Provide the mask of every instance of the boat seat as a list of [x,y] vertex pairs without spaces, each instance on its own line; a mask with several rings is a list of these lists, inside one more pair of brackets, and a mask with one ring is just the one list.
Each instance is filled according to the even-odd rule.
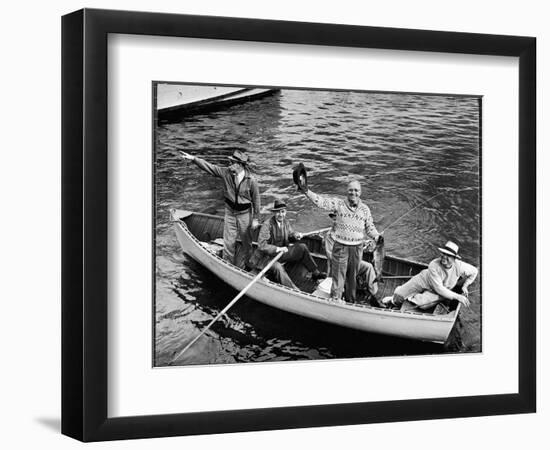
[[219,240],[213,240],[215,241],[207,242],[201,242],[201,245],[207,249],[208,251],[221,258],[223,257],[223,239],[222,241],[222,245],[220,245],[217,241]]
[[434,315],[443,315],[448,314],[452,311],[449,308],[442,303],[438,303],[433,312]]
[[405,300],[402,304],[399,311],[404,312],[410,311],[415,312],[426,312],[417,307],[417,305],[407,300]]

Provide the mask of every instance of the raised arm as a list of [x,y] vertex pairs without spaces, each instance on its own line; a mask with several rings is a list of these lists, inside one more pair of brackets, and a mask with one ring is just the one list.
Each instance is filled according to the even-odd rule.
[[211,175],[218,177],[223,177],[224,171],[228,169],[226,169],[209,163],[203,159],[186,153],[180,150],[180,154],[182,158],[193,162],[200,168]]
[[332,211],[336,210],[338,206],[341,201],[340,199],[323,195],[316,194],[309,189],[305,194],[307,198],[320,208],[325,210]]

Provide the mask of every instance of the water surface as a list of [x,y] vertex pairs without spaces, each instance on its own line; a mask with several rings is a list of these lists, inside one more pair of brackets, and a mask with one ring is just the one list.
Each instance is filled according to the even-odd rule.
[[[369,205],[378,231],[385,230],[387,252],[393,255],[426,262],[438,256],[436,248],[451,239],[459,243],[464,260],[480,267],[480,111],[478,98],[449,96],[296,90],[285,89],[272,96],[219,111],[191,116],[170,122],[159,122],[157,129],[156,170],[156,218],[155,366],[167,365],[173,355],[202,330],[237,293],[182,253],[169,220],[169,209],[177,208],[223,215],[221,182],[178,157],[178,149],[199,155],[211,162],[224,165],[235,146],[245,147],[253,160],[264,206],[277,199],[285,199],[289,209],[288,216],[296,230],[307,231],[330,225],[328,216],[296,191],[292,181],[292,167],[300,161],[307,167],[310,187],[316,193],[345,195],[346,183],[353,178],[359,180],[363,188],[362,198]],[[446,346],[410,341],[348,330],[292,315],[244,298],[180,359],[179,364],[199,364],[273,361],[481,351],[481,305],[479,293],[473,292],[471,310],[463,309],[452,339]],[[471,290],[480,289],[478,280]]]

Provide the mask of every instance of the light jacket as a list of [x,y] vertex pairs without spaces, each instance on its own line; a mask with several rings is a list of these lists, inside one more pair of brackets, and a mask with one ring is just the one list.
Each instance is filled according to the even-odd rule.
[[257,182],[251,174],[249,170],[245,169],[245,176],[237,187],[234,177],[229,168],[217,166],[207,162],[201,158],[195,157],[193,161],[199,168],[216,177],[222,178],[223,182],[223,195],[227,206],[236,212],[242,211],[247,205],[252,208],[253,214],[255,218],[259,219],[260,211],[260,196]]

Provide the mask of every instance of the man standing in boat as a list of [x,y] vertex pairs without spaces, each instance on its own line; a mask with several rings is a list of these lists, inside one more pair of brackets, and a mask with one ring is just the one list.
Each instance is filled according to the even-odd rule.
[[276,200],[271,211],[275,214],[269,219],[264,221],[260,229],[258,240],[258,246],[255,250],[250,259],[250,266],[259,270],[263,269],[273,258],[279,251],[285,254],[271,267],[268,273],[273,276],[275,281],[285,286],[296,289],[297,288],[286,271],[283,265],[285,263],[300,263],[311,273],[314,280],[325,278],[326,274],[319,271],[317,265],[311,256],[308,247],[303,243],[290,244],[291,242],[300,240],[303,234],[293,231],[292,227],[286,217],[287,206],[283,201]]
[[347,187],[347,198],[343,199],[316,194],[307,188],[307,183],[298,185],[300,189],[316,206],[334,213],[335,217],[333,236],[334,242],[332,250],[331,269],[332,284],[331,289],[331,298],[335,301],[340,302],[345,287],[346,300],[353,303],[356,299],[357,277],[362,259],[365,235],[379,244],[383,243],[383,237],[375,227],[369,207],[361,201],[361,187],[359,181],[351,181]]
[[[259,226],[260,202],[260,196],[257,182],[250,172],[249,167],[249,157],[243,152],[236,149],[229,159],[233,163],[228,167],[220,167],[207,162],[203,159],[186,153],[182,151],[180,153],[183,158],[193,162],[204,171],[223,180],[223,190],[225,205],[225,211],[223,237],[224,241],[223,259],[241,268],[245,268],[245,264],[250,256],[252,249],[252,230]],[[237,239],[241,240],[241,248],[237,251]]]
[[[367,292],[368,298],[375,298],[378,291],[378,277],[375,268],[370,262],[361,259],[357,274],[357,285]],[[336,216],[336,212],[330,212],[329,216],[333,221],[333,226],[323,237],[323,244],[327,261],[327,273],[331,274],[331,268],[332,254],[335,241]],[[365,248],[368,252],[373,253],[376,247],[376,243],[371,240],[366,240],[364,243]]]
[[[406,299],[421,309],[428,309],[445,300],[456,300],[469,308],[470,303],[468,299],[468,288],[476,279],[478,272],[477,268],[463,261],[458,253],[459,249],[458,245],[449,240],[444,247],[439,248],[440,256],[430,262],[428,267],[413,277],[406,283],[396,288],[393,295],[381,300],[382,306],[391,308],[401,306]],[[460,294],[452,289],[460,289]]]

